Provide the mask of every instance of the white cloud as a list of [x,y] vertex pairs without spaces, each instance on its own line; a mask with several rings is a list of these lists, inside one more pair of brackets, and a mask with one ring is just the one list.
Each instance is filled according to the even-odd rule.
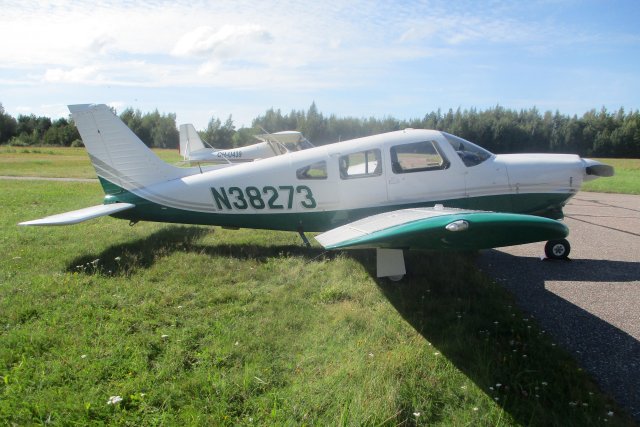
[[171,53],[177,56],[210,56],[223,49],[226,54],[243,49],[250,45],[261,45],[272,41],[273,37],[268,31],[259,25],[249,24],[242,25],[225,25],[217,30],[208,26],[201,26],[187,33],[179,39]]
[[[497,76],[513,65],[534,66],[543,73],[554,70],[538,58],[569,61],[561,56],[597,44],[604,49],[619,39],[633,47],[639,36],[625,36],[600,25],[599,32],[580,25],[580,21],[535,2],[525,4],[495,1],[488,5],[470,1],[412,0],[402,3],[356,0],[261,2],[250,0],[147,0],[133,3],[115,0],[93,4],[79,0],[24,1],[4,0],[0,17],[0,84],[5,105],[25,105],[25,92],[38,99],[33,105],[42,103],[42,97],[78,97],[101,102],[107,99],[140,99],[140,105],[150,105],[167,95],[167,104],[175,103],[188,92],[202,94],[204,88],[219,97],[224,92],[236,105],[249,101],[256,109],[255,97],[268,92],[276,104],[284,99],[301,100],[303,107],[329,93],[349,99],[341,102],[357,105],[359,96],[367,99],[365,109],[377,104],[391,113],[389,101],[403,106],[411,102],[397,94],[410,94],[422,108],[425,102],[437,102],[444,107],[466,103],[465,96],[485,89],[492,98],[504,84]],[[200,96],[200,103],[213,103],[209,98]],[[566,13],[573,7],[558,5]],[[522,84],[511,84],[521,93]],[[487,86],[494,78],[501,84]]]
[[107,102],[106,105],[113,108],[119,113],[121,113],[128,105],[126,102],[122,101],[110,101],[112,102]]
[[43,79],[45,82],[60,83],[86,83],[102,79],[97,74],[97,69],[93,66],[84,66],[86,67],[81,67],[65,70],[59,68],[47,69],[44,74]]

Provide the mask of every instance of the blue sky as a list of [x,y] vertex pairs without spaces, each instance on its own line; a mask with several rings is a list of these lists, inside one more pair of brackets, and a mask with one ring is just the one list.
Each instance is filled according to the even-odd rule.
[[213,115],[223,120],[231,114],[238,127],[272,107],[284,111],[307,109],[314,100],[322,113],[341,116],[415,118],[437,109],[489,108],[498,104],[511,109],[531,108],[581,115],[592,108],[638,110],[640,103],[640,1],[539,0],[519,1],[408,1],[404,2],[348,1],[206,1],[190,0],[125,2],[114,0],[99,3],[69,0],[29,1],[0,0],[0,101],[9,115],[32,114],[56,117],[67,116],[67,103],[108,103],[120,111],[127,107],[176,113],[178,123],[192,122],[201,130]]

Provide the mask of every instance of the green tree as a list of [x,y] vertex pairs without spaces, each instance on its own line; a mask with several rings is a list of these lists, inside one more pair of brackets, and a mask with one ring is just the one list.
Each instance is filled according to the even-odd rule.
[[205,131],[199,133],[203,142],[204,142],[217,149],[226,149],[233,148],[234,146],[233,138],[235,133],[235,128],[231,114],[227,119],[223,125],[219,118],[212,117],[209,122]]
[[17,132],[17,121],[10,115],[5,112],[4,108],[0,102],[0,144],[6,143],[12,138],[16,136]]

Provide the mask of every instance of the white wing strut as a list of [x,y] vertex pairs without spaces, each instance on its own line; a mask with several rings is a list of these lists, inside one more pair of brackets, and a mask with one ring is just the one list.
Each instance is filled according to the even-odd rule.
[[22,226],[40,226],[63,225],[67,225],[74,224],[91,219],[103,216],[109,215],[135,207],[135,204],[125,203],[112,203],[114,204],[101,205],[85,208],[60,214],[50,216],[40,219],[18,223]]

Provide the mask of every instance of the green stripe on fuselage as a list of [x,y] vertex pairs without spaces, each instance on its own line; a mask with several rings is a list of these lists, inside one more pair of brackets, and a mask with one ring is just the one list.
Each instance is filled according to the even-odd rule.
[[305,212],[268,214],[264,213],[241,213],[237,214],[200,212],[169,207],[147,200],[100,177],[103,188],[108,191],[104,201],[105,204],[122,202],[135,204],[135,208],[113,215],[113,217],[135,221],[144,221],[209,225],[216,225],[226,227],[269,229],[288,231],[324,231],[373,215],[393,210],[422,207],[432,207],[436,204],[441,204],[447,207],[477,210],[503,210],[507,212],[529,214],[557,219],[562,218],[562,207],[573,194],[554,193],[505,195],[495,195],[470,198],[454,199],[405,204],[396,204],[354,209],[328,211],[312,210]]

